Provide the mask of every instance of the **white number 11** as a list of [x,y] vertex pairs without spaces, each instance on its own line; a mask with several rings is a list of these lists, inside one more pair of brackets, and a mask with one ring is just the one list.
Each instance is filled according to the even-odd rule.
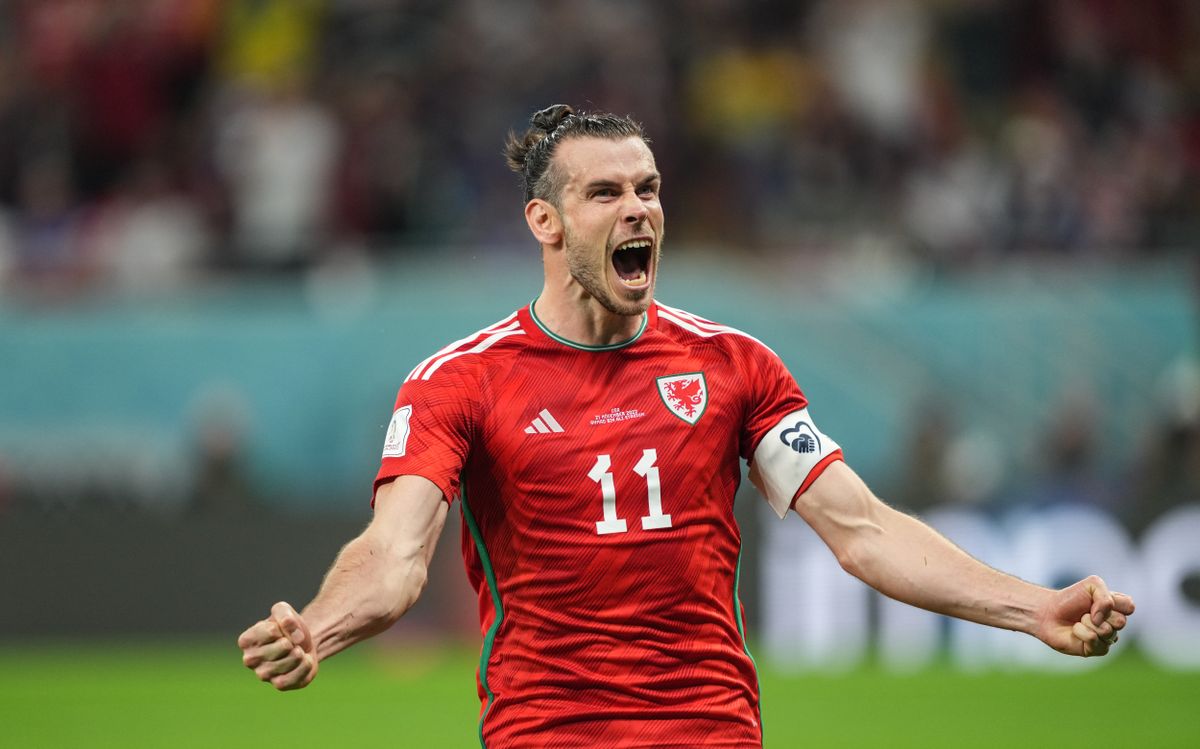
[[[603,502],[603,520],[596,522],[597,533],[601,535],[627,532],[627,525],[625,520],[617,516],[615,483],[611,471],[611,457],[606,454],[600,454],[588,475],[590,479],[600,484]],[[646,479],[649,514],[641,518],[642,528],[648,530],[670,528],[672,524],[671,515],[663,513],[659,472],[656,464],[657,454],[655,449],[645,449],[641,458],[634,468],[634,472]]]

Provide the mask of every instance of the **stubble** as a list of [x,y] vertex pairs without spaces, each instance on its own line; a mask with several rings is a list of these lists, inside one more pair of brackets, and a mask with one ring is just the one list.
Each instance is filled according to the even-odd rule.
[[[607,263],[610,259],[613,248],[606,245],[603,263],[597,264],[594,259],[593,251],[577,243],[569,229],[564,230],[564,248],[569,272],[576,282],[607,311],[613,314],[625,316],[635,316],[643,314],[646,310],[654,288],[653,284],[644,289],[629,292],[630,296],[622,298],[617,296],[609,286],[607,279]],[[654,264],[656,274],[661,256],[661,240],[656,244]]]

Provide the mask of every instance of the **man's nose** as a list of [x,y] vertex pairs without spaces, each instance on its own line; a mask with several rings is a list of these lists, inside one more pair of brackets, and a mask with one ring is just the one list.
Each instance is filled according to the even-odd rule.
[[648,210],[643,200],[633,191],[625,193],[623,198],[622,211],[623,219],[626,223],[635,224],[642,222],[648,216]]

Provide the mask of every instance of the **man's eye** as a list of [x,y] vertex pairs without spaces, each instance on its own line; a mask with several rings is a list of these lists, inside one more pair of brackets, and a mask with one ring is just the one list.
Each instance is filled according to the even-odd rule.
[[649,184],[641,186],[638,190],[639,194],[648,195],[653,195],[657,193],[657,187],[654,185]]
[[603,188],[599,189],[593,193],[593,197],[613,197],[616,195],[616,191],[610,188]]

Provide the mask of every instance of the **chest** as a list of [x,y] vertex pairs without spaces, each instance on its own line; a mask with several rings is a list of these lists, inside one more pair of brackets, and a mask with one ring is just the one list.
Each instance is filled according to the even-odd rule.
[[745,412],[742,385],[732,367],[680,353],[674,356],[634,357],[578,355],[522,362],[488,382],[482,401],[484,412],[479,420],[481,441],[488,453],[506,461],[510,468],[541,462],[540,457],[568,452],[615,453],[646,448],[672,452],[708,443],[734,433]]
[[[508,495],[510,505],[536,506],[538,514],[578,513],[581,501],[592,502],[598,533],[623,531],[625,514],[640,514],[648,526],[671,521],[654,519],[703,494],[716,476],[737,476],[739,436],[745,410],[744,388],[732,366],[683,354],[653,357],[571,356],[521,363],[491,379],[481,400],[483,407],[472,462],[477,472],[490,476],[498,494]],[[618,496],[629,508],[618,506]]]

